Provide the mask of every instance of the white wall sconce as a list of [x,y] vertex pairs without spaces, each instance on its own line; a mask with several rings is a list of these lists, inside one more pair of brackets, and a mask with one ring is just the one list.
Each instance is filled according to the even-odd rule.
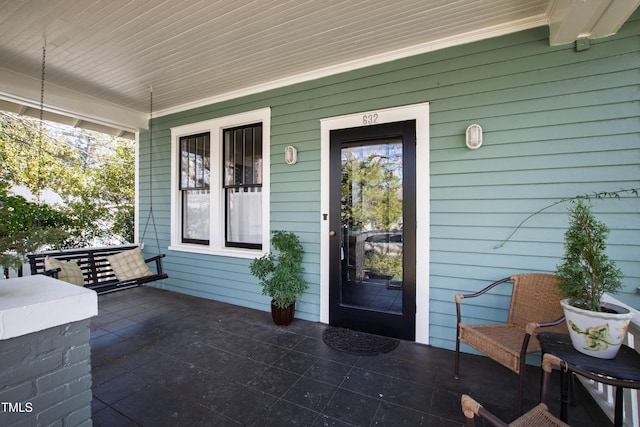
[[482,127],[477,124],[471,124],[466,130],[466,146],[470,149],[474,150],[480,148],[482,144],[483,136],[482,131]]
[[293,146],[287,146],[285,149],[285,160],[286,164],[290,165],[294,165],[297,161],[297,149]]

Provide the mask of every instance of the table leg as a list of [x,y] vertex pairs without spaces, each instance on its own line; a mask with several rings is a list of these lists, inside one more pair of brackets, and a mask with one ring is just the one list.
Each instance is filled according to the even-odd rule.
[[614,427],[622,427],[623,419],[623,387],[617,386],[619,387],[615,387],[615,399],[614,406],[615,404],[614,415]]
[[563,422],[568,423],[567,405],[569,400],[568,386],[569,377],[568,379],[569,372],[564,372],[561,368],[560,370],[561,395],[561,410],[560,417]]

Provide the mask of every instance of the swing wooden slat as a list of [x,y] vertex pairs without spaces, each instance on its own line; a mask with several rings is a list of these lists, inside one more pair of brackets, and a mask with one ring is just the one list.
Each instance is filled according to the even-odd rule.
[[120,245],[122,246],[99,247],[38,252],[27,255],[32,275],[43,274],[56,278],[60,268],[47,270],[45,266],[45,258],[50,257],[63,262],[75,262],[82,271],[85,287],[95,290],[99,294],[133,287],[158,280],[168,278],[167,274],[163,272],[162,259],[166,254],[160,254],[144,260],[146,264],[155,265],[155,272],[151,275],[125,280],[118,279],[106,257],[135,249],[138,245]]

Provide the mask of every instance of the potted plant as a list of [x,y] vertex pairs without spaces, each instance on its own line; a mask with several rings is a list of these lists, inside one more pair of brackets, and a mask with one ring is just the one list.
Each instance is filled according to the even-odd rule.
[[274,251],[252,261],[249,267],[252,275],[258,278],[262,287],[262,293],[272,298],[271,309],[273,321],[278,325],[285,326],[292,322],[294,315],[296,301],[308,287],[303,275],[302,259],[304,251],[297,235],[291,232],[279,231],[274,231],[271,240]]
[[605,241],[609,233],[608,227],[594,217],[590,204],[586,204],[582,199],[577,199],[569,209],[570,220],[564,241],[565,253],[556,271],[559,281],[558,287],[567,298],[561,302],[574,348],[582,353],[601,358],[608,359],[615,357],[624,337],[633,314],[623,307],[603,302],[602,298],[605,293],[616,294],[622,289],[622,273],[605,253],[606,246]]

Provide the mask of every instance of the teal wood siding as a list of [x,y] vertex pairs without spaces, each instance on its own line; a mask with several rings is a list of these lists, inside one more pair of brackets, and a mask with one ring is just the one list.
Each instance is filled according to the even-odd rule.
[[[249,260],[167,251],[170,233],[170,128],[222,116],[271,106],[271,230],[286,229],[298,233],[305,249],[305,276],[311,286],[297,306],[297,317],[319,320],[320,276],[320,119],[423,102],[430,102],[430,225],[430,344],[452,349],[455,341],[455,317],[454,294],[477,291],[496,279],[523,272],[552,272],[561,257],[563,234],[567,224],[566,203],[550,208],[526,221],[507,242],[499,246],[527,216],[563,198],[590,193],[640,187],[640,14],[635,14],[616,36],[592,41],[590,50],[576,52],[573,45],[549,47],[547,27],[421,55],[153,119],[153,208],[169,279],[159,284],[164,288],[268,311],[268,301],[248,271]],[[626,290],[621,300],[640,309],[640,199],[627,193],[620,199],[593,201],[596,215],[611,227],[608,252],[625,273]],[[477,304],[469,300],[463,313],[470,322],[495,322],[506,318],[509,288]],[[149,208],[149,133],[142,133],[140,140],[140,233],[144,227]],[[465,128],[475,122],[484,128],[484,144],[478,151],[467,150],[464,141]],[[298,148],[298,164],[285,166],[283,151],[288,144]],[[145,238],[145,253],[155,252],[151,226]]]

